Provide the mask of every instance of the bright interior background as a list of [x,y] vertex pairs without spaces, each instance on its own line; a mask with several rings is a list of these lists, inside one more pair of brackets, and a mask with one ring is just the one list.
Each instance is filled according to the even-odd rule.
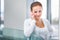
[[[19,35],[20,35],[20,29],[23,29],[23,22],[24,22],[25,18],[27,16],[28,18],[29,14],[26,14],[26,10],[28,10],[30,8],[26,7],[26,4],[28,4],[27,6],[29,5],[29,2],[31,2],[32,3],[32,1],[31,0],[29,2],[27,1],[28,3],[26,3],[26,1],[25,0],[5,0],[5,9],[4,9],[4,0],[1,0],[1,10],[0,11],[1,13],[0,13],[0,18],[1,20],[0,21],[1,23],[0,23],[0,30],[2,30],[3,28],[6,28],[4,32],[4,35],[7,35],[7,36],[20,37]],[[52,21],[51,26],[53,27],[53,30],[54,30],[53,36],[54,36],[53,39],[56,39],[57,40],[58,39],[58,27],[60,27],[58,26],[59,25],[59,0],[51,0],[51,21]],[[42,18],[47,18],[47,0],[34,0],[34,1],[38,1],[41,2],[43,6],[43,14],[42,14]],[[4,26],[4,20],[5,20],[5,26]],[[20,14],[20,13],[23,13],[23,14]],[[23,18],[23,19],[20,19],[20,18]],[[19,4],[18,6],[17,4]],[[5,14],[5,17],[4,14]],[[22,5],[20,6],[20,5]],[[7,8],[9,8],[7,9]],[[4,11],[5,10],[5,12]],[[29,11],[28,12],[29,13]],[[19,15],[17,16],[17,15]],[[25,16],[25,15],[27,15]],[[9,28],[7,29],[7,28]],[[15,5],[14,5],[15,4]],[[21,10],[22,9],[22,10]],[[6,14],[5,13],[6,13]],[[14,16],[14,17],[13,17]],[[22,34],[22,33],[21,34]],[[57,36],[56,36],[57,35]]]

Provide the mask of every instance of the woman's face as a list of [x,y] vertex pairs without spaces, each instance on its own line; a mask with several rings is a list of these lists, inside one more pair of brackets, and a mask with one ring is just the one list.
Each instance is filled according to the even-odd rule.
[[31,12],[33,12],[30,14],[34,15],[35,20],[36,19],[39,19],[41,17],[42,13],[42,7],[40,6],[35,6],[33,7]]

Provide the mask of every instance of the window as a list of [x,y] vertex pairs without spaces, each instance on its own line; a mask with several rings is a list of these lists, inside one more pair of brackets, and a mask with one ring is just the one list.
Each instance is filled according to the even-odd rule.
[[51,25],[53,28],[54,33],[53,31],[54,34],[52,35],[56,35],[53,37],[56,37],[54,38],[58,40],[58,33],[59,21],[59,0],[51,0]]
[[0,16],[0,20],[1,30],[4,26],[4,0],[1,0],[1,7]]
[[51,0],[51,15],[52,17],[51,18],[52,24],[59,24],[59,0]]

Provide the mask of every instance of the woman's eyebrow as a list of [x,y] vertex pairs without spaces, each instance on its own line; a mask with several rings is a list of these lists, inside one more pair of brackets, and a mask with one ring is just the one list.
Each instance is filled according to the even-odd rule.
[[33,11],[36,13],[37,13],[37,11]]

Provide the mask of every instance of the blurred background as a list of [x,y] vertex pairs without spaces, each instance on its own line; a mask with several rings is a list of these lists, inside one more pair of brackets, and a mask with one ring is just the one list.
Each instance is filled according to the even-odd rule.
[[60,40],[58,38],[59,24],[59,0],[0,0],[0,40],[24,40],[24,35],[23,31],[24,33],[23,28],[24,30],[23,24],[25,19],[30,17],[29,12],[30,14],[30,6],[32,2],[37,1],[41,2],[43,6],[43,11],[42,18],[45,18],[49,20],[51,24],[51,26],[53,29],[53,34],[50,35],[52,35],[51,40]]
[[0,0],[0,40],[23,40],[24,38],[24,33],[23,29],[24,27],[23,26],[25,18],[26,12],[26,0]]

